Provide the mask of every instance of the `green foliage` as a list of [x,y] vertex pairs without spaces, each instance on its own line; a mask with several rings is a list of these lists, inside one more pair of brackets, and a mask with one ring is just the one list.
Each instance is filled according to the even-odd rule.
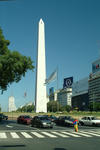
[[50,112],[54,112],[61,111],[62,107],[57,101],[51,101],[47,103],[47,110]]
[[23,106],[22,108],[18,108],[17,111],[18,112],[33,112],[35,108],[35,107],[36,106],[32,105],[25,106],[27,105]]
[[66,105],[65,107],[65,111],[70,112],[72,109],[73,108],[69,105]]
[[89,105],[89,110],[92,111],[100,111],[100,102],[91,102]]
[[28,70],[32,70],[34,69],[33,62],[30,57],[27,57],[20,54],[19,52],[15,51],[10,51],[8,48],[8,47],[10,43],[7,39],[6,41],[3,35],[1,28],[0,30],[0,89],[2,92],[3,94],[3,91],[7,90],[7,87],[14,82],[16,82],[16,83],[20,81],[23,75],[24,77],[25,75],[25,74]]

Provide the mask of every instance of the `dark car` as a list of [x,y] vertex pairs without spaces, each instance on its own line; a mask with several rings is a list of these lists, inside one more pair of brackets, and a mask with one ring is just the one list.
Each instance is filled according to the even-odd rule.
[[7,116],[2,113],[0,115],[0,121],[4,120],[3,119],[7,120],[8,118],[8,116]]
[[60,116],[56,121],[56,125],[69,126],[73,126],[73,122],[75,119],[70,116]]
[[3,114],[2,113],[3,119],[8,120],[8,116],[7,116]]
[[17,123],[26,124],[28,125],[32,123],[31,122],[32,118],[30,116],[26,115],[22,115],[17,118]]
[[2,121],[3,117],[1,113],[0,116],[0,121]]
[[43,127],[46,127],[53,128],[53,122],[49,120],[47,116],[35,116],[32,120],[31,124],[33,125],[31,126],[37,127],[41,127],[39,128]]

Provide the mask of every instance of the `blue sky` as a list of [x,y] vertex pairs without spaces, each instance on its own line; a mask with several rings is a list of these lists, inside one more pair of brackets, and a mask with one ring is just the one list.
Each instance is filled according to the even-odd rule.
[[[0,0],[0,26],[3,30],[3,33],[6,39],[10,40],[11,44],[10,43],[9,49],[18,51],[22,54],[26,56],[31,56],[32,60],[34,60],[34,65],[36,65],[37,40],[38,27],[38,23],[41,17],[45,24],[46,58],[46,63],[47,77],[54,71],[57,65],[59,69],[58,76],[59,80],[58,81],[58,87],[61,88],[63,87],[63,79],[70,76],[74,76],[74,82],[88,76],[91,71],[92,67],[91,63],[100,57],[100,0],[12,0],[14,1],[2,2]],[[33,73],[32,71],[27,72],[25,77],[18,83],[13,83],[7,91],[5,91],[3,95],[0,95],[0,103],[3,111],[7,111],[8,107],[8,97],[12,95],[12,93],[15,98],[16,102],[15,102],[17,107],[22,105],[30,101],[34,101],[35,85],[35,69]],[[49,84],[48,88],[56,85],[56,82]],[[24,94],[25,90],[27,92],[27,96],[28,97],[24,98]]]

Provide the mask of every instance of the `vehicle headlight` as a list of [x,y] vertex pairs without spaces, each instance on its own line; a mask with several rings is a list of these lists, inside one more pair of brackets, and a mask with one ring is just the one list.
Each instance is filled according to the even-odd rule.
[[43,122],[43,125],[46,125],[48,123]]

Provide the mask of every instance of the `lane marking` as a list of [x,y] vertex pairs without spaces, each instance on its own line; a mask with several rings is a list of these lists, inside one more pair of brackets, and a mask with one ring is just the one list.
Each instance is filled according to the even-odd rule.
[[31,132],[32,134],[39,138],[44,138],[44,136],[36,132]]
[[61,133],[56,132],[52,132],[52,133],[62,137],[70,137]]
[[20,138],[17,133],[13,132],[9,133],[11,134],[12,138]]
[[81,131],[79,132],[90,134],[91,135],[100,137],[100,134],[99,134],[95,132],[89,132]]
[[83,133],[77,132],[73,132],[76,134],[81,135],[87,137],[91,137],[93,136],[89,135]]
[[74,134],[67,132],[62,132],[62,133],[75,137],[81,137],[81,136]]
[[43,133],[43,134],[48,136],[51,137],[56,138],[57,136],[51,134],[46,132],[40,132]]
[[22,135],[26,138],[32,138],[32,136],[25,132],[21,132]]
[[0,133],[0,138],[7,138],[6,133]]
[[5,125],[7,126],[5,127],[11,128],[14,126]]

